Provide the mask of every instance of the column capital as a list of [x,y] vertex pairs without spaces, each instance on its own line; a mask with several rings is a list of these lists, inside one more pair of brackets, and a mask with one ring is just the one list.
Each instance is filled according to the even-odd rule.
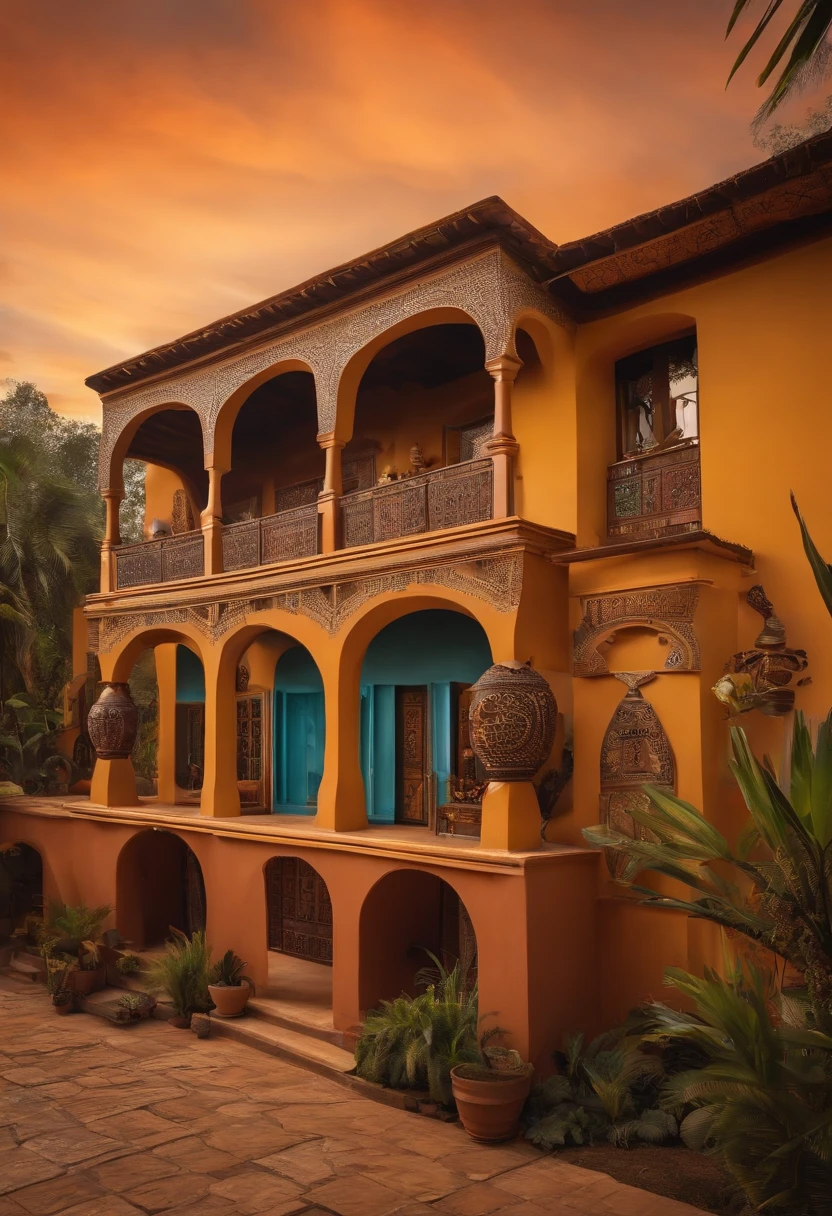
[[509,354],[504,354],[485,361],[485,368],[495,381],[501,381],[514,382],[523,365],[522,360]]
[[336,448],[343,449],[346,444],[346,440],[337,437],[334,432],[326,432],[324,433],[319,433],[316,437],[318,445],[325,450]]

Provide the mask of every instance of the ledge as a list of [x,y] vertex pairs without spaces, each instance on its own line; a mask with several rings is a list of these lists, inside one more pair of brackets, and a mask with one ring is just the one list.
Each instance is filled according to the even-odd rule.
[[108,808],[80,799],[72,801],[27,797],[0,800],[0,811],[48,818],[90,821],[120,826],[153,827],[191,832],[244,842],[275,844],[376,857],[406,862],[440,865],[446,868],[519,875],[528,868],[559,863],[572,858],[595,856],[596,850],[571,845],[545,844],[532,852],[509,852],[487,849],[469,838],[437,837],[430,829],[389,826],[369,827],[348,832],[338,832],[318,827],[305,816],[273,815],[249,815],[225,818],[202,816],[198,808],[157,803],[154,799],[142,800],[139,806]]
[[675,552],[690,549],[697,549],[718,557],[754,569],[754,553],[747,547],[721,539],[709,531],[701,530],[675,534],[664,537],[608,543],[591,547],[574,548],[570,550],[551,554],[550,560],[559,565],[632,556],[659,551]]

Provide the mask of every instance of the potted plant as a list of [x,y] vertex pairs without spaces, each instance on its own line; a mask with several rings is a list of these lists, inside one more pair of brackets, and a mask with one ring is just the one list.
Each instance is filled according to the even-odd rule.
[[211,979],[208,989],[211,998],[216,1008],[216,1015],[223,1017],[234,1017],[242,1015],[249,998],[255,991],[254,981],[242,972],[247,964],[236,955],[232,950],[228,950],[212,968]]
[[141,967],[141,961],[137,955],[130,953],[124,953],[116,961],[116,968],[120,974],[124,976],[137,974]]
[[149,990],[165,992],[173,1011],[169,1020],[172,1025],[185,1029],[189,1027],[192,1014],[196,1012],[206,1012],[211,1006],[208,984],[211,967],[211,952],[204,931],[196,931],[189,937],[178,929],[172,929],[172,940],[166,943],[165,953],[154,961],[147,976]]
[[62,965],[47,970],[46,981],[47,990],[51,998],[53,1006],[59,1015],[67,1015],[73,1011],[74,995],[68,983],[70,971],[68,966]]
[[148,1019],[156,1003],[153,997],[144,993],[126,993],[119,1000],[118,1004],[117,1017],[119,1021],[129,1022]]
[[75,956],[78,960],[78,969],[71,974],[71,983],[76,993],[85,996],[104,987],[106,980],[106,968],[100,963],[99,950],[102,925],[113,909],[107,904],[89,909],[85,906],[56,905],[51,909],[50,929],[59,935],[54,945],[54,952]]
[[504,1032],[492,1029],[481,1039],[481,1058],[479,1062],[459,1064],[451,1070],[452,1092],[462,1124],[468,1134],[477,1142],[496,1143],[512,1139],[518,1132],[521,1113],[530,1090],[533,1067],[522,1060],[518,1052],[497,1047],[485,1047],[486,1040]]

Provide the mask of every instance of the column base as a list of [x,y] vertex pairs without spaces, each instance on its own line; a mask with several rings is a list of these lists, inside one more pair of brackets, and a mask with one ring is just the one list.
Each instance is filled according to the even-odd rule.
[[491,782],[483,798],[481,844],[483,848],[505,851],[532,851],[541,847],[541,816],[535,788],[530,781],[517,782]]
[[96,760],[91,783],[90,798],[92,803],[110,807],[133,806],[139,805],[134,769],[131,759],[100,759]]

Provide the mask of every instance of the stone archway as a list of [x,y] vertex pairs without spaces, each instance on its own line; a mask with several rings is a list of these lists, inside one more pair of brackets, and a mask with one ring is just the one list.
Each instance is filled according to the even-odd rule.
[[300,857],[275,857],[268,861],[265,868],[267,907],[268,949],[307,961],[331,966],[333,957],[333,929],[332,906],[327,885],[315,869]]
[[195,854],[181,837],[165,830],[153,829],[137,833],[122,849],[118,859],[116,882],[116,915],[118,931],[139,950],[161,944],[169,936],[172,927],[188,934],[205,929],[207,912],[205,889],[201,867]]
[[379,1001],[393,999],[403,993],[414,995],[420,990],[415,978],[420,969],[432,966],[429,951],[449,970],[459,961],[469,985],[477,980],[477,945],[475,929],[463,902],[454,888],[444,880],[428,872],[409,869],[396,869],[380,879],[369,892],[362,906],[359,925],[359,1003],[362,1013],[378,1006]]

